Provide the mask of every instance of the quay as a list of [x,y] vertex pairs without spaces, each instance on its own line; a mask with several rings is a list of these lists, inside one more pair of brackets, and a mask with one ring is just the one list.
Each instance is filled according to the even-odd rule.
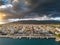
[[45,39],[51,38],[55,38],[55,36],[17,36],[9,35],[11,36],[7,35],[0,35],[0,38],[11,38],[15,39],[19,38],[17,39],[26,38],[30,38],[28,39],[35,38],[41,38],[39,39],[43,38],[41,39],[47,38]]

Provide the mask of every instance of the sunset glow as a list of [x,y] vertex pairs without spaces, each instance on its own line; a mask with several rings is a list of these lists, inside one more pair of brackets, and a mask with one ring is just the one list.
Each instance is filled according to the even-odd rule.
[[2,22],[6,16],[4,13],[0,13],[0,24],[4,23]]

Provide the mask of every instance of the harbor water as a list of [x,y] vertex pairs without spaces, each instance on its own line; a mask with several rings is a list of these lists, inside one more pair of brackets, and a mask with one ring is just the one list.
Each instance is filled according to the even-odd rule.
[[56,42],[55,39],[17,39],[5,38],[0,38],[0,45],[60,45],[60,42]]

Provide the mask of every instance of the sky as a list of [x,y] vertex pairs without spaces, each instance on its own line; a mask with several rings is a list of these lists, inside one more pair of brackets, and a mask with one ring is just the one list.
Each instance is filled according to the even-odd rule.
[[[4,5],[0,5],[0,15],[2,15],[2,17],[4,17],[4,15],[6,15],[4,19],[8,19],[6,20],[12,19],[16,19],[14,20],[21,18],[19,19],[24,18],[28,18],[31,19],[29,18],[33,19],[31,18],[37,19],[37,17],[40,21],[43,17],[43,20],[47,19],[51,19],[52,21],[52,19],[59,20],[60,18],[60,0],[17,0],[19,1],[15,0],[13,0],[10,4],[9,0],[3,0],[1,1],[5,4]],[[4,13],[3,16],[1,13],[1,12]],[[44,18],[45,17],[47,18]]]
[[[19,1],[12,1],[11,6],[9,6],[10,4],[8,4],[9,0],[2,0],[5,5],[5,9],[3,10],[3,8],[2,8],[2,10],[0,10],[1,11],[3,10],[3,12],[7,12],[7,13],[10,13],[11,15],[22,15],[20,17],[23,16],[24,17],[24,15],[30,15],[31,13],[36,13],[39,14],[39,16],[42,16],[42,15],[48,15],[49,16],[49,14],[54,14],[52,16],[55,17],[55,15],[60,14],[60,7],[59,7],[60,6],[60,3],[59,3],[60,1],[59,0],[19,0]],[[6,5],[8,5],[6,6]],[[3,7],[1,6],[1,7]],[[23,13],[25,13],[23,14]]]

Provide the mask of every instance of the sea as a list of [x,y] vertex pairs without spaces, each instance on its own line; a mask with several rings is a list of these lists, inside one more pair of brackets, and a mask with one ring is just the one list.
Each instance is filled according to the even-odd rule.
[[48,39],[25,39],[27,38],[23,39],[25,38],[20,39],[16,39],[6,38],[0,38],[0,45],[60,45],[60,42],[55,41],[55,39],[50,39],[52,38]]

